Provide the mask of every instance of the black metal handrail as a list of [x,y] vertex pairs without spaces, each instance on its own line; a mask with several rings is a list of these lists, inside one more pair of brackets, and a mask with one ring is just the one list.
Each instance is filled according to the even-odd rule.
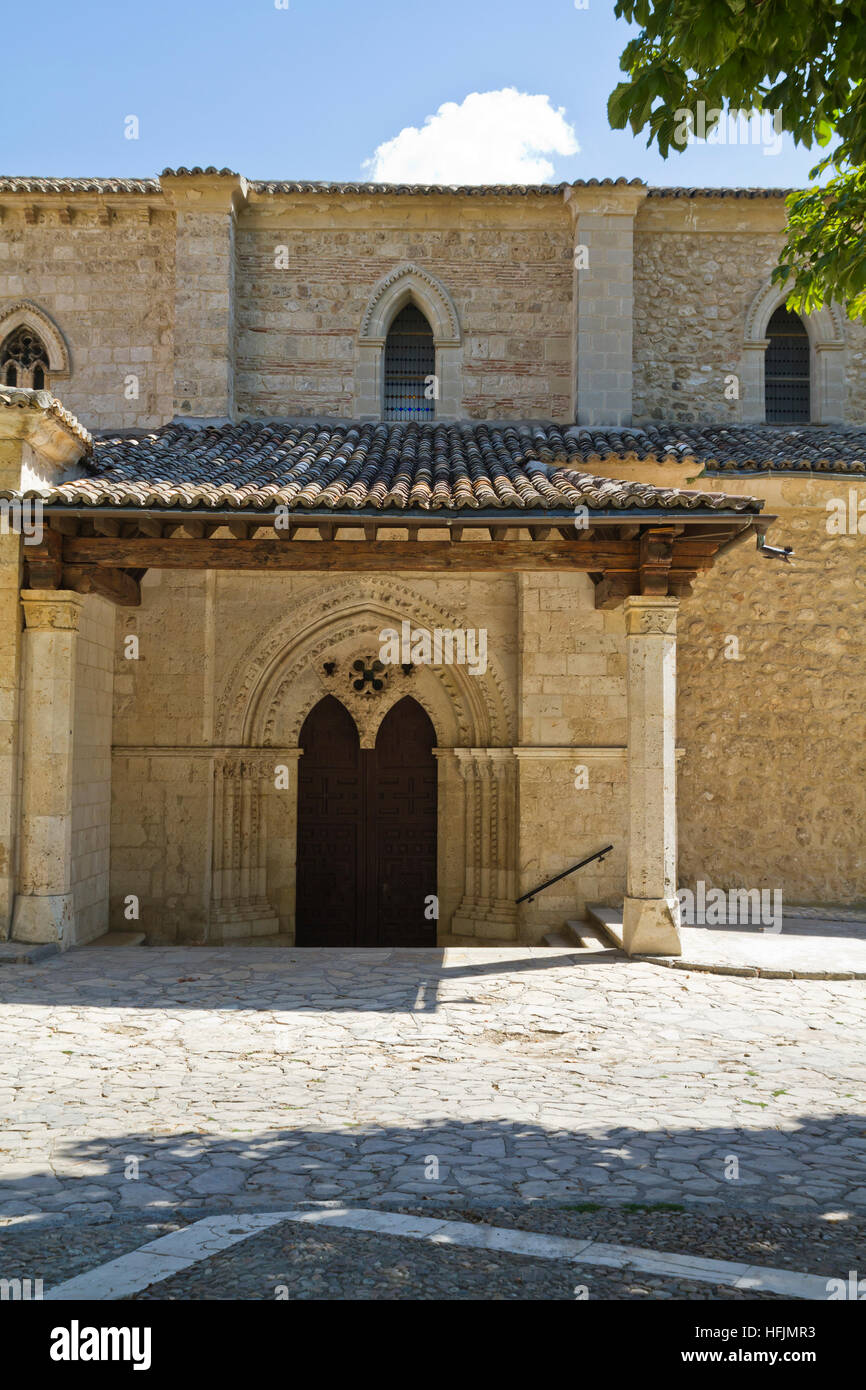
[[545,889],[578,870],[595,860],[603,861],[605,855],[612,851],[613,845],[611,844],[556,876],[548,880],[517,899],[517,904],[527,901],[532,901],[536,895]]

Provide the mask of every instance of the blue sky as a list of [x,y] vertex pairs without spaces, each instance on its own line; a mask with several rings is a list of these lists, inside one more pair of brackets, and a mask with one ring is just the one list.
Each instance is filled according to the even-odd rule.
[[[579,11],[572,0],[290,0],[286,10],[272,0],[148,0],[142,5],[44,0],[36,11],[17,5],[4,19],[4,133],[0,169],[5,174],[146,176],[177,165],[229,166],[252,178],[352,180],[378,176],[408,179],[414,170],[443,181],[507,181],[526,168],[553,180],[626,175],[664,184],[789,186],[803,183],[818,153],[795,148],[787,135],[778,154],[766,155],[761,145],[698,146],[664,161],[638,137],[608,129],[605,99],[619,78],[618,61],[630,30],[613,16],[613,0],[591,0]],[[472,93],[499,93],[512,88],[521,98],[494,96],[465,104]],[[138,117],[138,139],[125,138],[125,118]],[[424,124],[447,102],[453,106],[429,131]],[[403,130],[421,130],[394,143]],[[522,97],[549,98],[527,105]],[[390,147],[365,169],[382,146]]]

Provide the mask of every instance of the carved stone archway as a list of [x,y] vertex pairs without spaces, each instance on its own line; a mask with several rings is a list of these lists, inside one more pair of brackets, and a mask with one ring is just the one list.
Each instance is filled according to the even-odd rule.
[[68,378],[71,372],[69,351],[63,336],[51,318],[36,304],[26,300],[19,300],[5,304],[0,304],[0,346],[17,328],[25,326],[37,334],[46,351],[50,381]]
[[[810,340],[811,423],[838,424],[844,421],[845,399],[845,315],[838,305],[831,303],[810,314],[800,315]],[[740,372],[741,384],[741,417],[744,423],[763,423],[765,419],[765,356],[769,341],[765,334],[772,314],[784,303],[791,288],[768,283],[754,297],[746,315]]]
[[[490,936],[516,936],[515,906],[517,805],[513,702],[497,662],[491,660],[483,674],[472,675],[465,665],[389,667],[377,692],[367,680],[355,691],[354,661],[361,660],[368,670],[379,654],[381,631],[409,622],[413,629],[460,630],[462,620],[404,583],[380,575],[332,582],[276,625],[255,636],[232,670],[215,714],[215,742],[238,750],[215,763],[214,806],[220,817],[214,828],[214,864],[231,864],[230,899],[225,897],[226,879],[214,877],[214,904],[224,931],[232,913],[257,912],[256,922],[269,921],[265,907],[293,924],[299,734],[306,716],[326,693],[336,694],[356,720],[363,747],[374,747],[377,731],[388,710],[407,693],[428,713],[436,732],[439,781],[440,931],[472,936],[483,922]],[[255,883],[261,891],[252,909],[237,895],[237,885]],[[259,769],[247,776],[248,791],[236,767]],[[239,810],[233,800],[236,785],[242,788]],[[281,827],[269,837],[267,826]],[[255,810],[243,798],[257,800]]]
[[383,353],[389,327],[399,312],[411,302],[425,314],[433,333],[439,391],[436,407],[436,419],[454,420],[462,417],[462,334],[456,306],[446,288],[435,275],[413,263],[402,263],[382,277],[372,291],[363,315],[358,337],[356,362],[355,415],[360,418],[381,419],[383,380],[382,373]]

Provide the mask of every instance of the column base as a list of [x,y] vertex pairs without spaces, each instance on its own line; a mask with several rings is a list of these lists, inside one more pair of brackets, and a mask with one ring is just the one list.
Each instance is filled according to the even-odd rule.
[[682,946],[679,932],[680,920],[680,906],[678,898],[640,899],[626,897],[623,910],[623,945],[627,954],[682,955]]
[[73,943],[75,918],[72,893],[54,895],[16,895],[11,934],[11,940],[34,943],[51,943],[67,946]]

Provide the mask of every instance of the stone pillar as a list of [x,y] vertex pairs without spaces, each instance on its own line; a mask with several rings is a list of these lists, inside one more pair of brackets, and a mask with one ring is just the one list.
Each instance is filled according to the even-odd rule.
[[[20,688],[23,641],[21,604],[19,600],[23,568],[31,544],[41,540],[41,515],[35,502],[25,514],[14,498],[5,502],[0,518],[0,940],[7,938],[11,930],[17,881],[20,830],[19,821]],[[7,494],[41,490],[52,485],[65,468],[76,463],[90,447],[90,435],[47,393],[3,386],[0,390],[0,490]]]
[[224,172],[163,175],[160,181],[167,203],[176,210],[174,360],[174,407],[176,415],[203,418],[234,418],[236,218],[239,211],[246,204],[248,185],[240,175]]
[[636,213],[648,191],[643,184],[621,182],[613,186],[571,187],[564,192],[573,218],[574,267],[573,312],[573,412],[578,425],[619,426],[631,424],[632,408],[634,295],[633,290],[633,236]]
[[61,590],[23,590],[21,595],[26,625],[23,662],[22,705],[22,786],[18,889],[14,909],[12,935],[14,940],[69,945],[74,937],[74,915],[72,889],[72,773],[75,673],[78,630],[84,598],[73,592]]
[[643,595],[625,599],[628,675],[628,767],[629,835],[626,897],[624,907],[624,946],[628,953],[681,955],[679,902],[677,896],[677,839],[675,741],[677,598]]

